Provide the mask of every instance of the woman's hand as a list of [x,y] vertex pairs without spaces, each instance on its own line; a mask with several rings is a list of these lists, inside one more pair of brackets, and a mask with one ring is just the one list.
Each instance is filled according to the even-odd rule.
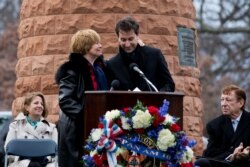
[[143,41],[139,38],[138,40],[138,44],[141,46],[144,46],[145,45]]

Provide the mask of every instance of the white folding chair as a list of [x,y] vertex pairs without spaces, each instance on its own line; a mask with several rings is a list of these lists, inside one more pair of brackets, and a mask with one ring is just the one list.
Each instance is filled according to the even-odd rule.
[[57,167],[57,145],[53,140],[49,139],[13,139],[7,144],[5,152],[5,167],[7,167],[8,161],[8,155],[12,155],[26,157],[34,158],[35,157],[50,156],[55,157],[55,166]]

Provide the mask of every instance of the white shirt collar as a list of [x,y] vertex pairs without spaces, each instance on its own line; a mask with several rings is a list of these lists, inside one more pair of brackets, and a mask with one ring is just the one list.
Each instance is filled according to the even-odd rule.
[[242,115],[243,111],[242,111],[239,116],[235,119],[230,119],[233,121],[239,122]]

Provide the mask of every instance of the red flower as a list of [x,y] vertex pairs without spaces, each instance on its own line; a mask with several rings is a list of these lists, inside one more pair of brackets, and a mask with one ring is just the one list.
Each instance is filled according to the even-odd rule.
[[123,109],[123,110],[125,114],[129,113],[130,109],[131,108],[127,107]]
[[159,113],[159,109],[154,106],[149,106],[148,108],[149,112],[151,115],[155,115],[155,114]]
[[149,106],[148,108],[149,112],[154,118],[152,125],[152,126],[157,127],[159,127],[157,126],[165,120],[165,118],[160,115],[159,110],[159,109],[153,106]]
[[99,123],[98,125],[98,129],[99,128],[103,129],[104,127],[103,123]]
[[93,159],[96,166],[101,166],[102,164],[102,157],[96,154],[93,156]]
[[122,123],[120,118],[119,118],[114,122],[120,127],[122,127]]
[[118,162],[122,160],[123,158],[120,153],[117,157],[117,160]]
[[105,153],[103,153],[101,157],[103,162],[107,161],[107,154]]
[[139,134],[143,134],[145,131],[145,129],[141,128],[139,129],[135,129],[135,132]]
[[124,135],[128,134],[130,132],[128,130],[122,129]]
[[160,167],[168,167],[168,164],[166,163],[161,163]]
[[101,155],[95,154],[93,157],[94,162],[97,167],[108,167],[107,157],[106,153],[104,153]]
[[166,118],[159,115],[161,114],[158,113],[154,115],[154,119],[152,125],[152,126],[157,127],[159,127],[157,126],[165,120],[165,119]]
[[186,163],[180,164],[180,167],[193,167],[193,163],[189,162],[191,163]]
[[175,124],[172,124],[170,128],[170,129],[172,132],[176,132],[180,131],[181,127],[180,129],[179,125]]

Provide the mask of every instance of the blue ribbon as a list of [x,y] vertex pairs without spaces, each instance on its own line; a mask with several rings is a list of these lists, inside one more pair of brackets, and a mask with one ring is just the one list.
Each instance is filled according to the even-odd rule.
[[156,158],[161,160],[162,161],[170,161],[171,159],[171,157],[164,152],[154,149],[145,147],[146,146],[140,145],[139,144],[132,141],[128,139],[122,138],[121,143],[121,145],[127,149],[135,152],[152,158]]

